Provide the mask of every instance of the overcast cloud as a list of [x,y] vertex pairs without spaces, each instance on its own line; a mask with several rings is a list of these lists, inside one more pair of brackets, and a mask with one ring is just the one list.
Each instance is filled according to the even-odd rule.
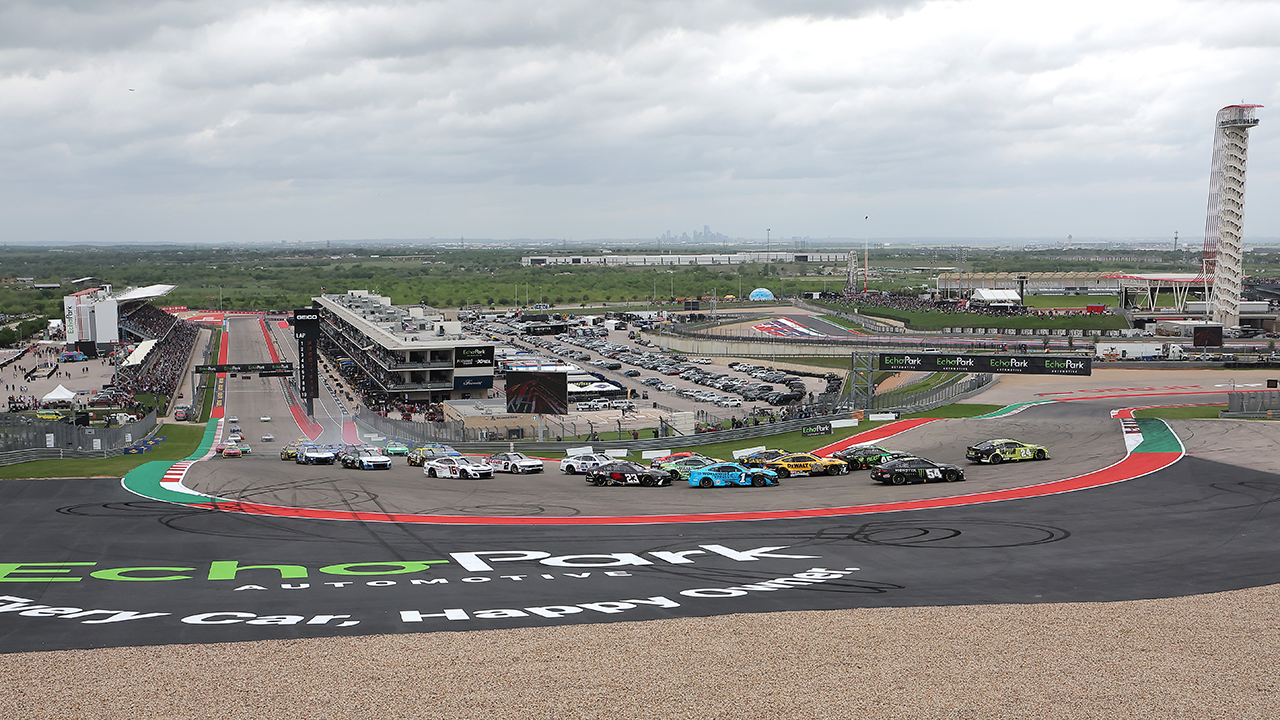
[[[709,226],[731,236],[884,237],[1165,237],[1202,238],[1215,111],[1230,103],[1280,104],[1280,2],[968,0],[908,2],[698,1],[180,2],[0,2],[0,153],[5,241],[129,240],[199,242],[450,237],[642,238]],[[1246,235],[1280,237],[1280,114],[1267,107],[1251,140]]]

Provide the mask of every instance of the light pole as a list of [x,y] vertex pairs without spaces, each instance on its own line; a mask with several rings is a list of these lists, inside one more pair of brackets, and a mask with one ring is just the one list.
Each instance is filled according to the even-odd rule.
[[767,228],[766,231],[767,240],[766,249],[766,263],[768,263],[771,250],[771,229]]

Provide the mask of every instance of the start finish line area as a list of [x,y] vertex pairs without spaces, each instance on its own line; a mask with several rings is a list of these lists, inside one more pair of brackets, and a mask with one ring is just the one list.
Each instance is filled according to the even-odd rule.
[[1170,422],[1134,417],[1124,407],[1207,402],[1197,391],[1145,401],[1104,395],[1013,406],[986,419],[928,421],[851,440],[963,453],[962,432],[977,437],[1023,436],[1051,448],[1048,462],[965,467],[968,482],[880,487],[859,473],[827,478],[792,478],[777,488],[587,488],[578,477],[524,476],[550,494],[560,483],[575,501],[530,512],[528,502],[432,505],[419,484],[401,488],[378,473],[285,481],[269,472],[221,494],[192,478],[218,461],[193,456],[182,473],[156,467],[126,479],[34,480],[1,482],[0,652],[541,626],[784,611],[969,604],[1111,601],[1204,593],[1279,582],[1280,510],[1271,500],[1280,487],[1270,459],[1189,452]]

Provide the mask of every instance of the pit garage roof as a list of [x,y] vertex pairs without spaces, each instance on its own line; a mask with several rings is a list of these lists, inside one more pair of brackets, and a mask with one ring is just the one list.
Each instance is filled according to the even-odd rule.
[[1207,278],[1202,274],[1192,273],[1167,273],[1133,274],[1117,273],[1119,274],[1107,274],[1102,277],[1114,279],[1144,281],[1154,283],[1188,283],[1203,284]]
[[175,289],[176,285],[169,285],[157,284],[144,287],[136,288],[132,288],[115,295],[114,299],[118,302],[125,302],[137,300],[149,300],[165,296]]

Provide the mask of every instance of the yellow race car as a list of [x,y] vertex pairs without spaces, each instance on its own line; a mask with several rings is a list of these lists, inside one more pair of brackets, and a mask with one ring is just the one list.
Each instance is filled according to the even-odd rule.
[[281,448],[280,459],[283,460],[295,460],[298,452],[299,446],[291,443]]
[[835,458],[823,458],[811,453],[791,453],[765,462],[763,467],[775,471],[780,479],[794,475],[805,474],[812,476],[819,475],[841,475],[849,472],[848,465],[842,460]]

